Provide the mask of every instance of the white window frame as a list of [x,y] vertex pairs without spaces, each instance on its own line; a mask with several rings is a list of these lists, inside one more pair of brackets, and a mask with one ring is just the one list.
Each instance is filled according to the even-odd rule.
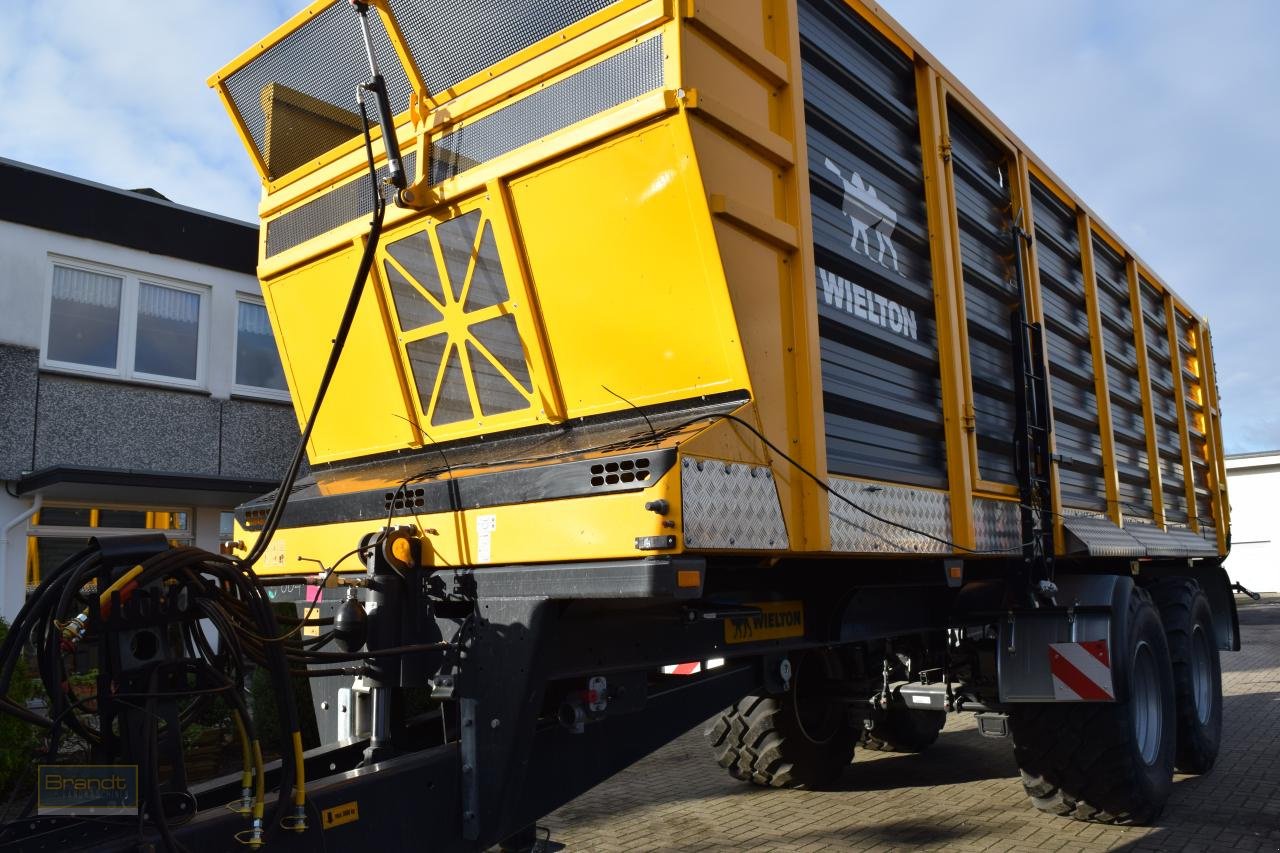
[[274,401],[289,402],[291,398],[288,389],[288,376],[283,374],[283,359],[281,359],[282,371],[285,381],[285,388],[280,390],[258,386],[240,384],[235,381],[238,374],[239,336],[239,307],[242,302],[259,306],[265,308],[265,301],[261,296],[244,292],[236,292],[235,297],[235,309],[232,328],[231,365],[232,394],[239,397],[252,397]]
[[[210,287],[168,277],[50,253],[44,299],[41,336],[40,367],[59,371],[101,378],[117,379],[137,383],[186,389],[207,390],[209,328],[212,299]],[[53,359],[48,356],[52,308],[53,280],[56,266],[122,279],[117,334],[116,368],[107,368]],[[156,374],[135,370],[139,290],[142,283],[191,293],[199,297],[199,317],[196,350],[196,375],[194,379]]]

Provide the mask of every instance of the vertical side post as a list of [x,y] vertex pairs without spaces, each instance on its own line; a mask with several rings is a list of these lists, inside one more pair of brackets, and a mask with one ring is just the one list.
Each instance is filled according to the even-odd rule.
[[1179,437],[1188,523],[1189,529],[1199,532],[1199,524],[1195,498],[1194,479],[1190,449],[1190,440],[1180,340],[1176,320],[1176,309],[1172,295],[1166,292],[1164,296],[1166,319],[1166,332],[1168,336],[1175,401],[1178,418]]
[[1093,238],[1090,215],[1081,210],[1078,215],[1078,227],[1095,383],[1095,392],[1098,414],[1107,515],[1116,526],[1124,526],[1120,503],[1107,370],[1106,351],[1099,305],[1093,248]]
[[[797,0],[765,4],[765,27],[773,29],[766,37],[774,44],[774,53],[786,64],[788,81],[776,97],[776,110],[770,122],[772,130],[793,143],[794,161],[775,191],[776,216],[795,225],[799,241],[798,250],[782,262],[782,275],[790,280],[790,321],[784,333],[790,338],[789,373],[795,404],[793,436],[810,437],[792,444],[789,451],[823,479],[827,478],[827,455],[823,398],[818,308],[813,289],[816,276],[811,199]],[[792,546],[821,551],[830,548],[830,517],[827,494],[802,477],[795,489],[795,504],[803,520],[803,537]]]
[[1207,323],[1201,321],[1199,338],[1203,373],[1202,378],[1205,394],[1205,405],[1211,437],[1208,443],[1208,450],[1212,457],[1209,467],[1211,492],[1219,553],[1223,555],[1227,554],[1230,516],[1221,423],[1221,410],[1219,405],[1215,363],[1212,348],[1210,331]]
[[922,154],[942,391],[944,427],[951,509],[952,540],[964,548],[976,548],[973,509],[974,466],[971,447],[972,419],[966,412],[964,338],[956,292],[960,287],[957,226],[953,213],[954,207],[945,182],[950,153],[937,74],[928,64],[917,63],[917,100],[922,142]]
[[1164,506],[1158,444],[1148,358],[1145,323],[1139,273],[1135,259],[1127,258],[1126,263],[1131,315],[1133,319],[1134,337],[1138,376],[1140,387],[1148,463],[1149,482],[1154,522],[1158,527],[1164,528]]

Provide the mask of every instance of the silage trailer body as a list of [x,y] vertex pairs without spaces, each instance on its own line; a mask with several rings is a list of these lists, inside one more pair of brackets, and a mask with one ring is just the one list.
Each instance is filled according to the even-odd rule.
[[[425,638],[449,642],[449,652],[378,672],[317,706],[321,729],[346,739],[315,754],[309,794],[322,809],[358,803],[358,817],[326,832],[328,844],[386,842],[469,850],[519,834],[542,814],[717,711],[711,746],[731,774],[762,785],[821,784],[846,766],[854,744],[923,749],[948,711],[977,711],[984,734],[1013,736],[1027,789],[1040,807],[1082,818],[1147,821],[1159,814],[1174,766],[1203,773],[1213,761],[1221,719],[1217,650],[1238,647],[1234,603],[1221,564],[1230,544],[1220,422],[1209,326],[921,45],[876,7],[853,0],[547,0],[537,3],[376,0],[367,15],[409,181],[404,189],[382,184],[386,219],[339,363],[309,440],[310,472],[291,493],[257,573],[293,575],[388,535],[408,546],[344,564],[369,577],[371,648]],[[354,91],[369,73],[357,15],[346,1],[316,2],[212,77],[264,182],[259,276],[300,424],[307,420],[376,208]],[[431,688],[436,742],[401,740],[391,695],[407,687]],[[249,548],[269,518],[273,495],[239,509],[236,549]],[[1084,730],[1106,750],[1046,750],[1046,742]],[[385,127],[375,127],[370,148],[386,178]],[[370,736],[379,763],[352,770]],[[214,832],[232,817],[208,818],[187,832]]]
[[[352,338],[309,448],[317,485],[294,500],[323,499],[326,535],[346,543],[370,520],[359,501],[442,461],[436,450],[634,414],[634,407],[735,412],[837,490],[890,522],[860,516],[733,423],[709,421],[635,442],[665,453],[643,481],[593,483],[590,475],[535,493],[495,491],[455,514],[439,502],[396,509],[440,530],[431,548],[448,565],[635,557],[637,537],[676,537],[654,553],[890,554],[1008,552],[1022,541],[1014,444],[1017,377],[1008,312],[1017,302],[1014,226],[1036,237],[1021,246],[1029,319],[1043,324],[1053,428],[1052,507],[1058,553],[1135,557],[1225,555],[1227,524],[1220,433],[1208,327],[995,118],[903,31],[874,10],[836,1],[786,4],[596,2],[553,4],[536,22],[501,4],[452,10],[391,1],[379,47],[413,176],[414,209],[393,208]],[[260,271],[299,418],[306,417],[332,333],[360,247],[369,207],[363,148],[354,127],[349,80],[363,58],[342,37],[352,25],[342,4],[319,4],[216,77],[265,180]],[[681,469],[675,458],[732,462],[727,474]],[[483,452],[460,450],[454,477],[469,474],[468,460],[493,463]],[[657,497],[674,507],[664,518],[642,509]],[[877,560],[847,562],[849,572],[883,570]],[[750,489],[718,486],[747,476]]]

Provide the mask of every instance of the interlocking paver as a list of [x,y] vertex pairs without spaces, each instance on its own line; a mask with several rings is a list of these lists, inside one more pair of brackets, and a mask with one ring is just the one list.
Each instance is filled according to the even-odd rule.
[[554,840],[566,845],[569,853],[646,850],[693,851],[896,851],[918,850],[1035,852],[1056,851],[1207,851],[1280,851],[1280,598],[1241,607],[1242,652],[1223,654],[1224,722],[1223,747],[1214,771],[1205,777],[1176,776],[1172,798],[1159,825],[1152,827],[1115,827],[1081,823],[1036,813],[1024,799],[1009,741],[980,738],[968,716],[952,717],[934,747],[918,756],[860,752],[837,786],[825,791],[758,790],[732,779],[712,761],[699,727],[542,820]]

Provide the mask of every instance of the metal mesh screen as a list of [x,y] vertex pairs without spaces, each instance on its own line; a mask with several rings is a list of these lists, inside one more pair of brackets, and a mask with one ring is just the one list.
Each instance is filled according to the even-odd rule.
[[391,0],[390,6],[405,42],[419,69],[429,93],[445,90],[529,46],[612,4],[615,0],[542,0],[536,3],[522,3],[509,0],[437,0],[429,4],[416,0]]
[[[373,205],[366,173],[331,190],[266,223],[266,256],[271,257],[350,221],[372,213]],[[389,204],[394,190],[382,183],[387,176],[386,165],[378,169],[378,179]],[[417,153],[411,152],[404,157],[406,171],[411,176],[415,174]]]
[[660,87],[663,81],[663,42],[660,34],[435,140],[431,147],[430,182],[435,184],[518,148]]
[[[356,87],[370,76],[358,18],[347,2],[336,2],[315,15],[307,23],[227,78],[226,90],[262,158],[269,178],[275,179],[360,133]],[[407,110],[412,87],[377,14],[368,15],[373,45],[386,82],[393,114]],[[370,110],[370,121],[376,121],[376,110]]]

